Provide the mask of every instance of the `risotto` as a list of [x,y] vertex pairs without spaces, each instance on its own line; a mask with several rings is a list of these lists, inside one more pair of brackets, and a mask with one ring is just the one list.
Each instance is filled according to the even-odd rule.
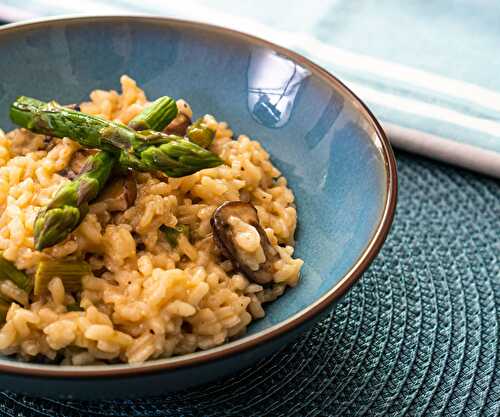
[[[25,290],[4,277],[0,282],[0,298],[8,304],[0,333],[0,353],[16,356],[23,360],[41,360],[70,365],[123,362],[134,363],[212,348],[244,334],[251,321],[265,316],[263,304],[274,300],[298,282],[303,261],[292,257],[297,216],[292,192],[260,143],[244,135],[235,138],[227,124],[205,114],[201,121],[215,133],[208,150],[223,160],[221,165],[176,178],[157,172],[130,171],[127,177],[113,171],[104,191],[88,204],[88,209],[76,228],[62,242],[36,251],[34,224],[41,209],[48,206],[59,189],[72,181],[95,150],[86,149],[72,139],[47,136],[21,128],[0,136],[0,250],[5,261],[34,281],[42,265],[57,261],[84,263],[88,268],[75,287],[54,271],[35,291]],[[83,113],[126,124],[143,111],[149,103],[143,91],[128,76],[121,76],[122,92],[95,90],[90,95],[90,101],[75,107]],[[169,126],[176,132],[194,116],[188,103],[177,99],[177,117]]]

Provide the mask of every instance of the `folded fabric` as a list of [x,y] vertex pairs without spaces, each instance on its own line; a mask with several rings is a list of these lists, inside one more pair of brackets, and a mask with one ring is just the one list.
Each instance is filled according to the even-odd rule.
[[500,55],[496,52],[500,33],[500,2],[493,0],[445,0],[437,2],[386,0],[382,2],[371,0],[332,0],[312,1],[290,0],[235,2],[227,0],[185,0],[181,2],[165,2],[161,0],[117,0],[99,1],[95,0],[63,3],[53,0],[25,0],[21,6],[17,0],[3,0],[0,6],[0,18],[11,21],[42,16],[69,13],[91,14],[137,12],[203,21],[253,34],[297,51],[323,66],[344,82],[365,102],[378,118],[395,146],[499,177],[500,172]]

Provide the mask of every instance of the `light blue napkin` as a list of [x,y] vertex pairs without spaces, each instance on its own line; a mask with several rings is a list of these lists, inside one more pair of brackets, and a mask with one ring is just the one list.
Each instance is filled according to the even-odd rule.
[[495,0],[446,0],[431,2],[416,0],[321,0],[316,1],[290,0],[263,1],[187,0],[172,2],[157,0],[123,0],[63,2],[56,0],[0,0],[0,18],[15,20],[67,13],[105,14],[130,12],[169,16],[212,23],[253,34],[297,51],[323,66],[347,84],[375,113],[395,146],[500,177],[500,52],[500,2]]

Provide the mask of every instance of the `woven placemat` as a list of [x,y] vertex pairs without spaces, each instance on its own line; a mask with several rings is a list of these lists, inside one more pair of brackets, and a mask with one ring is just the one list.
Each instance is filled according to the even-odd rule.
[[85,403],[32,398],[8,393],[0,393],[0,414],[7,416],[249,416],[357,416],[363,415],[392,416],[498,416],[500,400],[499,329],[500,292],[500,184],[496,181],[464,171],[404,154],[398,154],[400,189],[398,210],[390,236],[381,253],[364,277],[326,319],[294,344],[233,378],[189,391],[151,399],[110,401],[98,403]]

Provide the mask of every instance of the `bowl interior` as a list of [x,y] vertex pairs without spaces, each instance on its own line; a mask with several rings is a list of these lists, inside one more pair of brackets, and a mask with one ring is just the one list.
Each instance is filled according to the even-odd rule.
[[126,73],[135,79],[151,99],[165,94],[186,99],[192,106],[196,116],[208,112],[228,122],[236,135],[245,134],[260,141],[269,152],[273,161],[286,176],[295,194],[299,218],[296,253],[305,263],[300,284],[275,302],[267,306],[267,317],[250,325],[249,334],[265,329],[290,317],[310,305],[335,286],[358,260],[379,225],[387,198],[387,174],[380,137],[357,103],[341,87],[336,87],[308,64],[297,62],[271,47],[238,35],[188,23],[144,21],[114,22],[104,19],[53,22],[12,29],[0,35],[0,49],[5,59],[0,60],[0,126],[7,130],[13,126],[8,119],[8,106],[16,96],[23,95],[69,103],[85,100],[92,89],[119,89],[119,75]]

